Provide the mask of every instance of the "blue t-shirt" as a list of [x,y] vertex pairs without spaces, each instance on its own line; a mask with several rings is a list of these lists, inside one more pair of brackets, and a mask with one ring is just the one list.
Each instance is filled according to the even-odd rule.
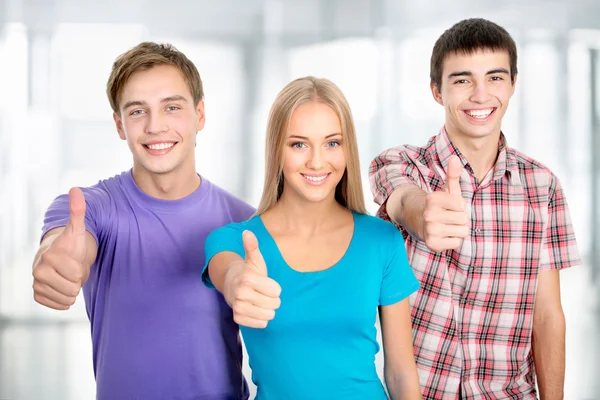
[[[375,356],[379,350],[375,326],[378,306],[391,305],[404,299],[420,287],[409,265],[402,236],[392,224],[371,216],[354,213],[354,233],[347,251],[340,261],[328,269],[316,272],[298,272],[287,265],[274,240],[258,216],[241,223],[232,223],[211,233],[205,243],[206,263],[219,252],[232,251],[244,257],[242,234],[243,230],[250,230],[257,236],[260,250],[266,262],[269,277],[278,282],[282,288],[280,307],[265,329],[240,327],[248,353],[253,382],[257,385],[257,400],[280,399],[388,399],[375,367]],[[205,264],[203,278],[206,285],[211,287]]]
[[[140,399],[147,400],[181,399],[228,400],[247,399],[249,394],[242,372],[242,348],[237,325],[233,321],[232,312],[220,294],[205,287],[197,278],[204,263],[204,241],[210,232],[231,222],[247,220],[255,211],[252,207],[205,179],[193,194],[178,200],[162,200],[149,196],[138,187],[130,170],[83,190],[87,207],[85,217],[86,229],[97,239],[98,255],[83,290],[86,308],[91,324],[94,368],[98,400]],[[43,234],[54,228],[66,225],[69,219],[68,195],[61,195],[51,205],[45,215]]]

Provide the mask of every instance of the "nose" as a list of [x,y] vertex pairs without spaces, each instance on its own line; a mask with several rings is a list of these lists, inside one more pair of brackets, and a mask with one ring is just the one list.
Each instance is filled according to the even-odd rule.
[[475,103],[483,103],[487,102],[490,98],[491,97],[488,91],[488,87],[483,83],[479,82],[474,84],[470,98],[470,102],[471,101]]
[[322,168],[324,165],[323,155],[322,152],[323,151],[320,147],[316,147],[311,150],[310,154],[310,158],[309,158],[307,163],[307,167],[314,170],[318,170]]
[[146,131],[147,134],[153,134],[162,133],[168,131],[168,125],[165,116],[159,112],[150,113],[149,118],[147,118],[147,122]]

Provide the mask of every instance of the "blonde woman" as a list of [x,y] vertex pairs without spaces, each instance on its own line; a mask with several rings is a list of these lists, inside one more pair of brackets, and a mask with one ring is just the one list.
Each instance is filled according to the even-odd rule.
[[380,310],[385,361],[385,379],[391,399],[421,399],[420,391],[413,353],[409,303],[407,297],[418,289],[419,285],[408,263],[401,233],[390,223],[366,214],[361,182],[357,142],[350,108],[342,92],[329,80],[306,77],[291,82],[279,93],[271,110],[267,130],[265,187],[256,215],[247,222],[230,224],[211,233],[205,244],[206,264],[203,273],[204,282],[220,291],[233,310],[235,321],[239,324],[248,351],[253,380],[257,387],[257,399],[387,399],[386,392],[377,374],[374,360],[379,348],[376,338],[376,314]]

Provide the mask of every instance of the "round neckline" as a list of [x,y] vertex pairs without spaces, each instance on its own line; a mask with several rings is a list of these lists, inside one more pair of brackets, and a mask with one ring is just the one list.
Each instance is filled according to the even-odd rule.
[[196,204],[202,200],[208,192],[210,188],[210,183],[199,174],[197,174],[200,178],[201,182],[196,190],[183,198],[172,200],[167,200],[154,197],[146,193],[138,186],[133,177],[133,171],[131,168],[125,175],[126,186],[128,186],[136,199],[145,206],[157,210],[169,212],[177,212]]
[[350,242],[343,254],[341,258],[328,268],[316,271],[299,271],[291,267],[285,259],[277,244],[277,243],[266,227],[260,215],[256,216],[258,223],[260,229],[264,231],[264,233],[268,238],[270,244],[274,247],[277,257],[282,264],[285,265],[286,269],[296,274],[305,276],[323,274],[336,269],[348,256],[355,245],[357,230],[356,226],[357,224],[357,216],[355,211],[351,211],[353,219],[353,230]]

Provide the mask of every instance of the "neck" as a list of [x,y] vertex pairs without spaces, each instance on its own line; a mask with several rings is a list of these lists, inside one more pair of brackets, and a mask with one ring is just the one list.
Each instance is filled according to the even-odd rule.
[[499,147],[500,131],[494,133],[480,138],[472,138],[457,134],[451,130],[446,129],[448,136],[454,145],[468,161],[473,170],[478,181],[481,182],[496,163]]
[[152,197],[164,200],[176,200],[181,199],[190,195],[200,186],[201,180],[194,168],[181,168],[165,174],[157,174],[151,173],[139,166],[134,165],[133,170],[133,177],[138,187],[145,193]]
[[349,211],[337,202],[333,195],[325,200],[317,203],[306,201],[299,201],[291,196],[286,194],[285,189],[276,205],[267,212],[271,217],[270,219],[286,230],[292,230],[303,236],[306,235],[311,235],[328,229],[339,220],[339,215]]

